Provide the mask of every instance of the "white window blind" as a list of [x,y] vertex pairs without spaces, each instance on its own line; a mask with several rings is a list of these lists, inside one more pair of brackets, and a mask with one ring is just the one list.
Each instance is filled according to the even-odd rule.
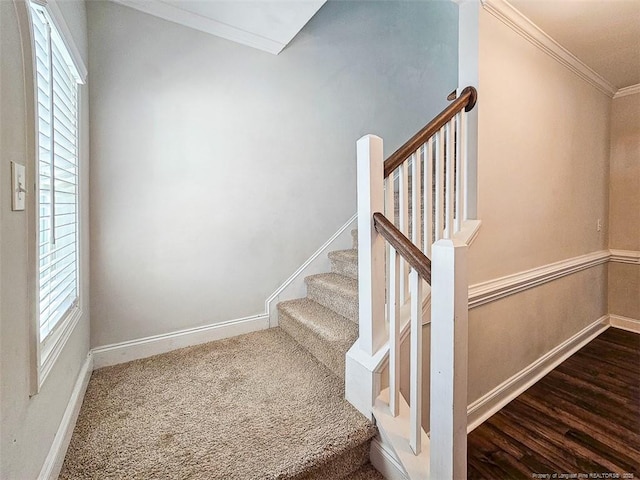
[[32,3],[32,13],[37,80],[38,148],[37,168],[39,229],[38,240],[39,268],[39,325],[41,342],[46,339],[78,303],[78,93],[78,79],[66,48],[44,9]]

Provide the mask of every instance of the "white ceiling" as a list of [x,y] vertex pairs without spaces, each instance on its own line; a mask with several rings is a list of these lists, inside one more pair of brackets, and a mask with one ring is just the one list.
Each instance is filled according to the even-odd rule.
[[116,2],[158,17],[275,54],[279,53],[295,36],[327,0],[112,0]]
[[[616,89],[640,84],[640,0],[509,0],[509,3],[563,47],[601,76]],[[275,54],[279,54],[327,0],[112,0],[141,11],[221,37]]]
[[640,84],[640,0],[509,0],[512,5],[548,35],[606,80],[617,89]]

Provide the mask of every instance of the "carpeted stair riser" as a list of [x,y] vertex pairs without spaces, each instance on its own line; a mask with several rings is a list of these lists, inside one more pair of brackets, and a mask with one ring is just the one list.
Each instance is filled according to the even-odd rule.
[[384,480],[384,478],[369,462],[358,469],[358,470],[351,474],[347,476],[344,480]]
[[352,231],[351,229],[352,241],[352,247],[353,249],[357,249],[358,247],[358,231],[357,229],[353,229]]
[[358,276],[358,266],[357,249],[352,249],[350,250],[342,250],[330,252],[328,255],[331,263],[331,272],[339,274],[357,280]]
[[358,325],[309,299],[305,298],[278,303],[279,323],[280,327],[337,376],[344,380],[345,370],[345,354],[358,337]]
[[307,287],[307,296],[318,303],[351,320],[358,323],[358,284],[357,280],[334,273],[328,273],[309,276],[305,280]]
[[[331,273],[313,275],[306,278],[307,298],[286,301],[278,303],[279,325],[287,333],[300,345],[339,378],[344,380],[346,352],[358,338],[358,287],[357,228],[352,231],[353,249],[329,252],[328,256],[331,264]],[[325,480],[384,480],[369,462],[370,444],[371,438],[360,445],[338,454],[325,463],[310,468],[300,475],[291,476],[284,472],[286,478]]]
[[328,480],[347,479],[361,467],[369,462],[370,446],[370,439],[360,445],[352,448],[337,455],[332,457],[331,461],[315,466],[302,474],[297,476],[287,477],[297,480]]

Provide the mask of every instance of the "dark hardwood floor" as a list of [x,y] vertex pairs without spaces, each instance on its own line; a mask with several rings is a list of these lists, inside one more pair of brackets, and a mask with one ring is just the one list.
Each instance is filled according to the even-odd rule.
[[468,435],[468,475],[469,479],[596,478],[640,478],[640,335],[614,328],[609,328]]

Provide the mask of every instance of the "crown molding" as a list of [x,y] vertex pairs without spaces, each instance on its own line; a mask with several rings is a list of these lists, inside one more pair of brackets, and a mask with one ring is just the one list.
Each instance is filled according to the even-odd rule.
[[485,10],[508,26],[525,39],[565,67],[603,93],[610,97],[614,96],[618,90],[606,80],[576,57],[563,47],[514,7],[507,0],[481,0],[482,5]]
[[640,93],[640,83],[638,84],[637,84],[626,87],[620,89],[614,94],[613,98],[616,99],[622,97],[636,94]]
[[142,12],[210,34],[267,52],[276,55],[282,51],[286,45],[275,40],[267,38],[197,14],[160,1],[136,0],[111,0],[117,3]]

